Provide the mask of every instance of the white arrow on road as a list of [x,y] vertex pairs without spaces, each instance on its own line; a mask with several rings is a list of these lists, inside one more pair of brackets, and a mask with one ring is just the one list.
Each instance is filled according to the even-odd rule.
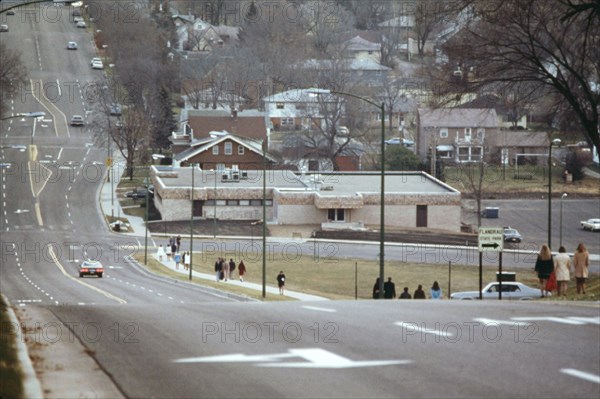
[[[413,362],[410,360],[386,360],[364,361],[354,361],[319,348],[306,348],[304,349],[292,349],[287,352],[289,353],[261,355],[254,355],[236,354],[204,357],[186,358],[173,360],[174,363],[209,363],[234,362],[256,363],[255,366],[260,367],[313,368],[342,369],[348,368],[367,367],[408,364]],[[281,362],[279,361],[290,358],[303,358],[306,362]]]

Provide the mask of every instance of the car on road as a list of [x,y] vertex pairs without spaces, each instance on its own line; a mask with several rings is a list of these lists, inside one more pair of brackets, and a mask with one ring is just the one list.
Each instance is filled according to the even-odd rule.
[[[530,287],[520,282],[502,282],[502,299],[517,300],[530,300],[540,298],[542,297],[542,291],[539,289]],[[498,299],[500,290],[500,282],[493,282],[488,284],[483,288],[482,293],[483,299]],[[466,291],[462,292],[456,292],[450,295],[450,299],[467,300],[474,300],[479,298],[479,291]]]
[[70,50],[77,50],[78,46],[76,42],[72,41],[69,41],[67,45],[67,49]]
[[589,219],[586,221],[581,221],[581,225],[584,231],[585,230],[596,231],[600,231],[600,218],[591,218],[593,219]]
[[149,194],[149,190],[144,188],[138,188],[126,193],[126,198],[131,198],[135,200],[140,199],[145,199]]
[[75,23],[84,22],[84,18],[81,16],[74,16],[73,18],[73,22]]
[[102,279],[104,270],[103,266],[100,261],[86,260],[80,264],[79,271],[79,277],[81,278],[87,275],[95,275]]
[[8,25],[4,24],[0,25],[0,32],[8,32],[9,30],[9,29]]
[[504,241],[507,242],[514,242],[519,243],[521,242],[523,238],[521,234],[515,229],[510,227],[504,227],[504,232],[503,230],[504,237]]
[[79,21],[76,23],[76,27],[79,28],[85,28],[87,27],[86,23],[82,20],[83,21]]
[[104,67],[102,61],[98,59],[99,60],[93,61],[92,61],[91,65],[92,69],[103,69]]
[[6,13],[6,15],[15,15],[15,12],[12,8],[10,11],[9,9]]
[[84,121],[83,117],[80,115],[73,115],[70,121],[70,125],[73,126],[82,126],[85,124]]

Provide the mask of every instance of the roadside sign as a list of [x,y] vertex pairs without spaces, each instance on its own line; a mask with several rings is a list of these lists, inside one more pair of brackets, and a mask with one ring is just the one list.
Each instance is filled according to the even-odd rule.
[[502,252],[503,246],[503,228],[499,227],[492,227],[490,228],[480,228],[478,236],[478,248],[479,252]]
[[112,166],[112,158],[106,158],[106,166],[108,167]]

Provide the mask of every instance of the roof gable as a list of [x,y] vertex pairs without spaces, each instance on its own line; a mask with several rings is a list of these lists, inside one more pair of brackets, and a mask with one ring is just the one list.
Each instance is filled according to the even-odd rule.
[[498,128],[498,119],[495,109],[477,108],[440,108],[431,110],[427,109],[419,109],[419,119],[421,127],[443,127],[454,128],[469,127]]

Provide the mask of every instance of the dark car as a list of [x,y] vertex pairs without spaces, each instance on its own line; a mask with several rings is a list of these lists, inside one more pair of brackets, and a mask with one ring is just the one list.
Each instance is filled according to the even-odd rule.
[[126,198],[131,198],[135,200],[140,199],[145,199],[149,194],[149,193],[148,189],[143,188],[139,188],[126,193]]
[[113,116],[121,116],[122,114],[122,109],[120,105],[115,103],[110,105],[110,115]]
[[510,227],[504,227],[504,241],[507,242],[514,242],[519,243],[521,242],[523,238],[522,236],[517,230]]
[[104,270],[103,265],[98,261],[86,260],[81,263],[79,270],[79,276],[80,278],[86,275],[95,275],[102,279]]

